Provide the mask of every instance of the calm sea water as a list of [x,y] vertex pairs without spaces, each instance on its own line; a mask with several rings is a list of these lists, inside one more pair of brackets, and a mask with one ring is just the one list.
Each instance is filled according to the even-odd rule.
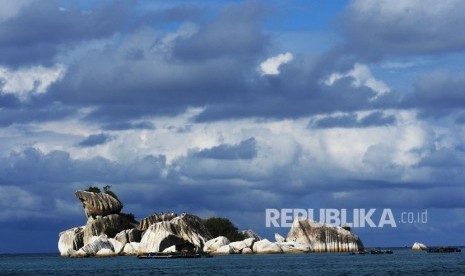
[[392,255],[371,255],[327,254],[320,253],[290,255],[240,255],[218,256],[211,258],[189,259],[138,259],[134,257],[94,258],[63,258],[53,254],[40,254],[0,255],[0,275],[9,275],[105,275],[329,275],[447,275],[465,275],[465,252],[444,254],[438,253],[416,253],[406,249],[396,249]]

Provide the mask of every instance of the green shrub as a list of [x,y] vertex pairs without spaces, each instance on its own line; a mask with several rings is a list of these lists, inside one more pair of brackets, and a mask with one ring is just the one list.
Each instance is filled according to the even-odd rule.
[[245,238],[243,234],[239,233],[237,228],[230,220],[226,218],[216,217],[212,217],[203,221],[205,226],[210,233],[213,237],[224,236],[228,238],[231,242],[243,240]]
[[105,228],[104,232],[107,236],[109,238],[114,238],[120,231],[117,229],[112,227],[108,227],[106,228]]
[[94,186],[89,186],[89,188],[84,191],[86,191],[96,193],[100,193],[101,191],[98,187]]

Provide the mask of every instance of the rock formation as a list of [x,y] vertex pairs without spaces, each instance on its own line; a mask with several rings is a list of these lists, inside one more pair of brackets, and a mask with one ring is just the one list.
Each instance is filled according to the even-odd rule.
[[83,227],[77,227],[64,231],[59,234],[59,238],[58,247],[61,256],[71,256],[84,245],[84,231],[85,226],[81,226]]
[[[275,243],[263,238],[250,229],[241,232],[244,236],[245,240],[232,242],[227,238],[222,236],[213,238],[200,218],[194,215],[184,213],[180,215],[173,213],[166,213],[154,214],[138,222],[134,220],[134,216],[121,213],[123,205],[114,194],[107,191],[104,193],[84,191],[77,191],[76,196],[82,202],[87,218],[86,226],[77,227],[64,231],[59,234],[58,248],[61,256],[78,257],[97,256],[102,257],[122,255],[132,255],[156,252],[204,252],[212,254],[260,254],[283,253],[332,252],[350,252],[363,250],[363,245],[359,238],[346,229],[321,224],[305,219],[296,219],[286,238],[275,233]],[[415,243],[412,249],[421,248],[427,248],[423,244]]]
[[166,213],[154,214],[146,218],[142,219],[139,226],[139,230],[144,231],[148,229],[150,225],[154,224],[158,222],[167,221],[169,221],[178,216],[177,215],[177,214],[173,212],[169,213]]
[[118,199],[111,195],[106,193],[97,193],[86,191],[77,191],[75,194],[78,199],[82,202],[85,212],[86,216],[88,217],[104,216],[112,214],[119,214],[123,206],[121,202]]
[[364,249],[363,244],[360,239],[349,231],[340,227],[331,226],[314,222],[314,221],[306,219],[296,218],[294,221],[286,239],[287,242],[296,242],[300,244],[305,244],[310,245],[312,252],[349,252],[360,251]]
[[133,216],[120,213],[123,206],[116,196],[112,193],[107,192],[103,193],[86,191],[76,191],[76,197],[82,202],[87,218],[86,226],[77,227],[64,231],[59,234],[58,248],[61,255],[73,257],[98,256],[132,255],[153,252],[162,252],[166,250],[175,251],[189,251],[202,252],[206,242],[212,238],[199,217],[188,214],[178,215],[174,213],[167,213],[155,214],[142,220],[140,223],[134,220]]
[[94,219],[93,217],[89,217],[87,221],[84,231],[84,242],[85,244],[89,242],[91,238],[95,236],[99,236],[104,234],[108,234],[108,232],[114,232],[115,234],[125,230],[134,228],[136,224],[131,221],[126,215],[118,214],[110,214],[112,215],[102,216],[104,217],[98,216]]
[[415,242],[412,247],[412,250],[417,251],[426,250],[429,248],[426,245],[418,242]]
[[191,248],[197,252],[202,252],[207,241],[212,238],[208,231],[202,223],[200,218],[196,216],[188,214],[184,214],[175,217],[169,221],[161,221],[151,225],[144,233],[141,240],[139,249],[140,253],[153,252],[163,252],[165,249],[174,245],[180,251],[187,248]]

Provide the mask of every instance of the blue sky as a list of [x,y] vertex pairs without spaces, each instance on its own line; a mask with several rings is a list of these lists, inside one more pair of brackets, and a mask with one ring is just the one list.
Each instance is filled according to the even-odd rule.
[[73,191],[93,185],[111,185],[126,206],[122,210],[142,218],[156,212],[189,212],[203,217],[228,216],[240,229],[251,228],[271,239],[276,231],[284,236],[289,229],[265,228],[265,208],[348,208],[391,208],[397,219],[403,211],[421,212],[428,209],[428,223],[400,225],[396,228],[355,229],[367,246],[410,246],[416,241],[431,245],[464,245],[463,230],[465,226],[465,128],[465,36],[463,32],[465,3],[461,1],[266,1],[3,1],[0,13],[0,235],[0,252],[55,252],[59,232],[85,223],[84,212]]

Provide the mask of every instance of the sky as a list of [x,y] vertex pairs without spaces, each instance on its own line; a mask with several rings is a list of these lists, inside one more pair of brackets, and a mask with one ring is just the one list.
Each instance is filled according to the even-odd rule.
[[[375,222],[384,209],[391,209],[398,227],[353,228],[367,246],[410,246],[417,241],[430,245],[464,245],[465,211],[465,49],[465,2],[457,0],[342,1],[98,1],[1,0],[0,31],[0,253],[23,252],[57,252],[58,232],[85,224],[84,210],[73,192],[92,186],[110,186],[124,204],[123,212],[132,213],[139,219],[157,212],[189,212],[204,218],[212,216],[229,217],[241,230],[250,228],[272,240],[274,233],[287,234],[289,228],[270,228],[265,225],[265,210],[285,208],[355,210],[376,208]],[[418,214],[427,211],[427,223],[399,223],[403,211]]]

